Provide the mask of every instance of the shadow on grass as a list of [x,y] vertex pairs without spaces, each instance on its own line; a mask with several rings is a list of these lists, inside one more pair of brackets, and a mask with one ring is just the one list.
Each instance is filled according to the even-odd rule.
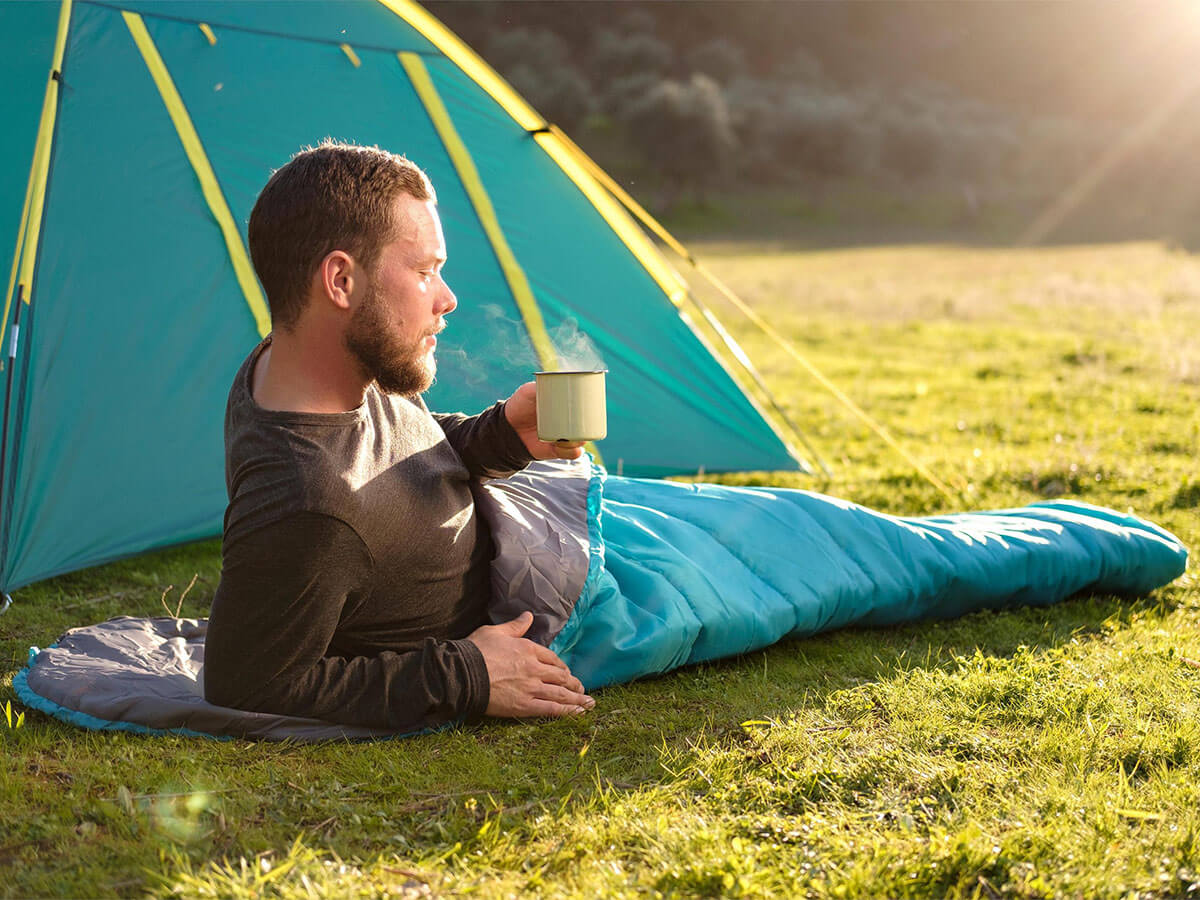
[[[742,734],[744,721],[785,721],[801,713],[825,709],[836,692],[889,680],[917,670],[951,672],[978,652],[986,657],[1009,659],[1019,652],[1040,654],[1090,635],[1125,627],[1141,614],[1167,615],[1181,603],[1186,588],[1171,585],[1150,596],[1135,598],[1080,595],[1054,605],[976,612],[958,619],[919,621],[891,627],[845,629],[783,642],[754,653],[706,663],[630,684],[603,689],[597,693],[598,713],[607,724],[611,707],[638,710],[632,720],[615,723],[615,734],[601,735],[604,725],[597,725],[595,740],[625,748],[624,757],[650,777],[662,746],[681,751]],[[629,748],[644,742],[647,729],[657,735],[656,750],[631,755]]]

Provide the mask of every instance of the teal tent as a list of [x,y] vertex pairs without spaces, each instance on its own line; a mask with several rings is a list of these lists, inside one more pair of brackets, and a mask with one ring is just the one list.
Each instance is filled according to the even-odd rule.
[[43,578],[158,547],[219,534],[225,502],[222,425],[227,388],[239,363],[270,326],[264,298],[247,259],[244,228],[255,198],[271,172],[299,148],[328,136],[403,152],[426,168],[435,183],[450,250],[447,278],[461,299],[439,350],[439,381],[428,398],[432,409],[474,411],[506,394],[533,371],[576,363],[581,334],[609,370],[610,436],[597,447],[607,465],[628,475],[804,467],[803,462],[708,346],[685,309],[687,286],[602,184],[589,160],[530,108],[455,36],[413,2],[68,1],[0,3],[0,108],[6,128],[0,179],[0,246],[13,248],[2,323],[4,413],[0,467],[0,588],[9,591]]

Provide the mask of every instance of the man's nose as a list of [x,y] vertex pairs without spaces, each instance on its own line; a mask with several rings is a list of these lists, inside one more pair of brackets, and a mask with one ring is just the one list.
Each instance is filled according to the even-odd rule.
[[441,280],[441,291],[438,300],[436,311],[438,315],[446,315],[453,311],[457,306],[457,299],[455,294],[445,282]]

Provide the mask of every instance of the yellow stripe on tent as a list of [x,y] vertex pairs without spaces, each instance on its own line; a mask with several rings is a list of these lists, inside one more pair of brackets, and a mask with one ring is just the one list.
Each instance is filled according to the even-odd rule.
[[265,337],[271,329],[268,309],[233,217],[192,122],[180,95],[140,15],[130,12],[121,13],[158,89],[201,186],[205,199],[222,232],[241,289],[254,317],[259,334]]
[[558,126],[550,124],[550,131],[563,142],[594,178],[598,181],[678,255],[692,262],[692,255],[630,195],[580,148]]
[[361,60],[353,49],[349,44],[344,43],[340,44],[340,48],[356,69],[361,67]]
[[24,285],[24,303],[29,304],[32,293],[32,278],[35,265],[42,220],[56,114],[60,75],[72,5],[72,0],[62,0],[50,73],[48,77],[33,158],[25,195],[12,268],[6,294],[3,320],[0,320],[0,336],[7,326],[13,293],[16,284]]
[[526,130],[533,130],[544,126],[545,122],[513,88],[452,32],[413,0],[379,0],[379,2],[403,19],[458,65],[491,96]]
[[[525,130],[535,132],[548,127],[546,121],[480,57],[440,22],[412,0],[377,0],[399,16],[430,41],[484,90]],[[682,304],[687,286],[621,206],[613,201],[575,161],[559,139],[542,131],[535,139],[584,194],[676,306]]]
[[504,235],[490,199],[471,156],[456,129],[420,57],[415,53],[401,52],[398,57],[436,129],[462,183],[495,253],[543,368],[550,371],[558,368],[557,355],[525,273],[512,251]]
[[199,23],[199,28],[211,46],[215,46],[217,42],[216,37],[211,27],[205,23]]
[[681,306],[687,295],[687,286],[680,275],[666,262],[653,244],[625,211],[576,159],[569,148],[557,135],[547,132],[535,134],[535,139],[584,194],[654,279],[675,306]]
[[[34,174],[37,170],[38,154],[35,146],[35,151],[31,166],[31,170],[26,189],[19,228],[17,234],[12,265],[5,300],[3,320],[0,320],[0,341],[8,328],[13,292],[17,278],[28,220],[28,215],[34,183]],[[1,369],[4,362],[0,362]],[[28,301],[28,295],[24,298]]]

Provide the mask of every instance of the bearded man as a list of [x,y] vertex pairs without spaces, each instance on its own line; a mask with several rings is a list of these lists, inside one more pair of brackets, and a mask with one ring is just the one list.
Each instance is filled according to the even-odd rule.
[[248,221],[250,254],[270,305],[273,331],[244,361],[230,390],[225,425],[228,506],[224,523],[222,576],[214,598],[206,643],[205,696],[213,704],[404,732],[487,716],[557,716],[583,712],[594,704],[554,652],[522,637],[533,619],[527,614],[501,625],[487,625],[492,541],[475,508],[469,480],[511,474],[535,459],[578,458],[582,449],[538,441],[534,383],[475,416],[430,414],[421,396],[434,380],[437,339],[458,302],[442,276],[447,256],[433,188],[422,171],[407,159],[378,149],[327,142],[299,153],[268,180]]

